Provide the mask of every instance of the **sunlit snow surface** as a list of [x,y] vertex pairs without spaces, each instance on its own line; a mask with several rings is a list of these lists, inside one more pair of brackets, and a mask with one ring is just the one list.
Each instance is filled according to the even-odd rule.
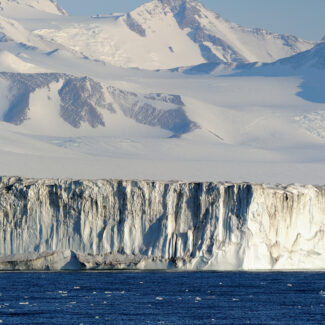
[[[37,91],[31,95],[29,117],[24,124],[17,126],[1,123],[0,171],[2,175],[19,175],[35,177],[112,178],[153,179],[218,180],[293,183],[307,183],[324,184],[324,158],[325,160],[323,115],[325,105],[304,100],[296,95],[302,80],[298,77],[234,77],[184,76],[170,73],[122,72],[116,76],[113,72],[111,80],[105,82],[137,93],[150,92],[176,93],[182,96],[188,118],[198,124],[199,128],[178,138],[170,138],[173,134],[165,130],[140,124],[125,116],[117,109],[116,115],[103,110],[106,127],[91,128],[85,124],[78,129],[72,127],[59,117],[59,103],[55,91],[56,85]],[[109,72],[101,72],[102,78],[109,78]],[[1,91],[5,92],[7,87],[4,82]],[[122,75],[127,82],[119,83]],[[7,98],[3,95],[2,100],[5,106]]]
[[[139,70],[139,66],[148,69],[174,68],[207,62],[198,44],[187,36],[191,28],[181,24],[173,10],[166,7],[167,1],[154,1],[131,13],[131,17],[114,15],[86,18],[65,16],[51,1],[34,1],[26,7],[26,1],[5,2],[0,15],[0,71],[14,73],[63,73],[79,78],[87,76],[105,88],[117,89],[128,94],[123,102],[110,97],[111,93],[104,91],[102,96],[114,109],[98,108],[100,119],[83,118],[84,110],[77,113],[73,122],[71,116],[63,118],[59,93],[63,83],[62,78],[35,88],[23,85],[21,101],[25,100],[25,116],[17,109],[8,114],[10,100],[20,84],[18,78],[0,78],[0,174],[40,177],[107,178],[168,180],[172,179],[210,181],[224,180],[281,183],[303,183],[324,184],[325,148],[324,132],[325,92],[323,50],[321,45],[310,52],[293,57],[290,62],[259,69],[260,63],[233,75],[230,71],[237,67],[238,62],[271,61],[310,48],[314,44],[291,37],[271,34],[261,30],[248,30],[225,20],[192,1],[187,2],[198,7],[201,17],[198,21],[203,32],[223,39],[231,48],[246,58],[242,61],[236,56],[230,56],[230,48],[206,44],[217,57],[224,58],[225,63],[208,76],[202,66],[195,66],[192,75],[180,72]],[[152,93],[181,96],[183,107],[163,107],[154,104],[156,115],[136,114],[126,109],[145,96]],[[156,117],[165,110],[177,110],[179,121],[176,127],[170,123],[175,115],[171,114],[162,121]],[[197,16],[192,6],[186,14],[188,25]],[[267,47],[271,55],[254,50]],[[146,38],[138,34],[144,32],[132,19],[146,30]],[[151,106],[145,106],[144,112],[153,111]],[[138,67],[128,70],[117,66]]]
[[64,19],[65,24],[44,22],[37,27],[33,27],[35,34],[51,39],[91,58],[124,67],[136,67],[144,69],[164,69],[197,64],[210,61],[221,62],[271,62],[311,48],[314,44],[288,35],[273,34],[261,29],[246,29],[234,23],[229,22],[213,12],[208,10],[199,2],[190,0],[185,1],[170,1],[152,0],[127,15],[71,19]]
[[4,324],[141,324],[287,324],[295,323],[320,324],[325,322],[325,298],[322,293],[325,289],[324,273],[150,273],[131,273],[115,272],[108,273],[0,273],[0,322]]

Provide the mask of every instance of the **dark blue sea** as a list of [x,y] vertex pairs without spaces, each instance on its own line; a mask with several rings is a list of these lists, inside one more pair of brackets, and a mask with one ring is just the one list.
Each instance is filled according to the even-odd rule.
[[0,273],[0,323],[5,324],[201,324],[325,324],[325,273],[260,273],[214,272],[192,273],[157,272],[68,272],[66,273]]

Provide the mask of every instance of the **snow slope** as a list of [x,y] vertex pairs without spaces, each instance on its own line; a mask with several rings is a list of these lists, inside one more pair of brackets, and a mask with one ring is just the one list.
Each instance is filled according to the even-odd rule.
[[36,17],[43,16],[45,13],[55,15],[67,15],[66,11],[59,6],[55,0],[0,0],[0,15],[3,16],[13,18]]
[[[215,14],[209,13],[199,2],[153,1],[127,15],[100,16],[96,18],[83,18],[53,15],[43,13],[15,19],[0,17],[3,35],[0,44],[1,67],[0,80],[1,123],[0,174],[36,177],[46,177],[168,179],[217,181],[221,180],[289,183],[293,182],[323,184],[325,180],[323,171],[325,158],[324,94],[323,43],[308,51],[272,64],[213,62],[220,66],[220,72],[227,69],[227,75],[187,75],[178,72],[141,70],[121,68],[116,65],[134,65],[134,58],[150,67],[181,65],[204,61],[198,42],[188,36],[192,24],[210,34],[212,25],[227,28],[240,40],[249,45],[241,27],[225,21]],[[49,30],[55,31],[56,41],[44,38]],[[181,4],[186,5],[184,19],[180,20]],[[81,53],[90,50],[94,53],[93,59]],[[266,38],[278,42],[279,38],[270,35]],[[299,41],[290,44],[290,50],[299,45]],[[241,66],[241,72],[234,74],[232,70]],[[68,34],[66,48],[61,44]],[[259,36],[263,48],[266,44],[264,38]],[[245,30],[253,39],[256,33]],[[103,62],[108,58],[114,65]],[[151,53],[156,53],[154,62]],[[211,24],[205,25],[209,17]],[[111,48],[106,54],[106,46]],[[126,52],[120,50],[125,45]]]
[[273,76],[277,75],[280,76],[300,73],[305,73],[309,70],[314,72],[319,71],[322,73],[325,68],[325,42],[320,42],[308,50],[300,52],[294,55],[276,61],[271,63],[247,63],[249,64],[241,63],[205,63],[189,67],[181,67],[169,70],[173,72],[181,72],[187,74],[200,74],[223,75],[242,71],[241,75],[258,75]]
[[311,48],[314,43],[302,40],[293,36],[273,34],[261,29],[247,29],[226,20],[215,13],[208,10],[199,2],[194,0],[154,0],[125,15],[115,16],[96,17],[89,19],[71,20],[71,23],[45,25],[33,28],[34,32],[47,39],[51,39],[91,58],[124,67],[135,67],[147,69],[167,69],[182,66],[194,65],[206,62],[224,62],[228,63],[241,62],[271,62]]
[[309,50],[299,53],[298,54],[291,57],[280,60],[275,64],[277,64],[290,66],[296,69],[308,68],[312,68],[316,69],[325,70],[325,42],[321,42]]
[[[31,73],[40,72],[40,68],[36,66],[33,64],[28,63],[24,61],[20,58],[7,51],[0,51],[0,71],[8,72],[12,72]],[[45,72],[45,69],[42,71]]]
[[[103,124],[93,129],[83,113],[100,93],[93,92],[94,99],[84,97],[80,111],[71,106],[69,115],[61,116],[69,102],[59,92],[65,82],[74,82],[74,95],[85,86],[83,78],[52,76],[48,84],[48,75],[30,75],[4,74],[1,92],[6,93],[11,84],[25,82],[19,89],[27,104],[16,109],[7,98],[2,107],[6,107],[3,113],[4,120],[15,122],[16,126],[7,127],[8,123],[2,124],[2,131],[5,136],[1,149],[0,169],[2,174],[13,175],[69,177],[112,178],[211,180],[225,180],[265,182],[294,182],[318,184],[324,182],[322,171],[324,167],[324,138],[308,133],[298,117],[324,110],[324,104],[308,102],[296,96],[302,79],[295,77],[229,77],[225,78],[185,77],[181,75],[152,73],[149,80],[138,70],[133,79],[116,87],[101,83],[111,91],[105,91],[105,96],[112,96],[112,89],[127,96],[108,99],[107,104],[112,103],[114,111],[103,108],[102,104],[95,105]],[[166,94],[178,92],[183,103],[184,121],[198,126],[178,138],[173,137],[175,130],[164,123],[159,126],[150,114],[136,115],[123,109],[125,103],[134,103],[144,99],[143,105],[150,104],[158,109],[173,113],[174,105],[147,98],[153,96],[158,89]],[[11,149],[17,135],[30,143],[18,151]],[[147,93],[140,91],[134,92],[136,82],[138,88],[146,89]],[[41,150],[35,155],[36,146],[47,148]],[[54,148],[59,156],[48,155]],[[83,121],[79,128],[77,121]]]
[[35,46],[39,41],[40,43],[40,38],[26,30],[21,24],[14,20],[0,16],[0,22],[1,40],[2,42],[6,42],[13,41],[19,43],[23,43],[23,44]]
[[[148,69],[169,68],[176,66],[204,62],[199,50],[195,44],[188,38],[185,32],[179,29],[175,20],[170,16],[167,22],[158,20],[155,24],[156,29],[145,38],[142,37],[130,30],[123,20],[114,16],[103,19],[81,19],[63,27],[59,26],[55,29],[45,28],[35,30],[35,33],[47,39],[52,39],[61,44],[78,52],[82,53],[86,56],[94,60],[98,60],[115,65],[125,67],[136,67]],[[173,35],[172,40],[169,35]]]

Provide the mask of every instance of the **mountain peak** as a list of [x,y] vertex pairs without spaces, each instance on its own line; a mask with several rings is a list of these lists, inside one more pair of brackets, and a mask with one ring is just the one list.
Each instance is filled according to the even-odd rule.
[[170,6],[178,5],[186,1],[187,0],[159,0],[162,4]]
[[168,7],[174,14],[181,10],[186,10],[186,8],[191,7],[196,7],[199,5],[203,6],[202,3],[197,0],[158,0],[162,5]]
[[199,2],[196,0],[159,0],[162,4],[170,7],[181,6],[179,5],[187,4],[192,3],[190,4],[197,3]]
[[159,0],[162,4],[170,6],[174,6],[189,2],[193,2],[193,0]]

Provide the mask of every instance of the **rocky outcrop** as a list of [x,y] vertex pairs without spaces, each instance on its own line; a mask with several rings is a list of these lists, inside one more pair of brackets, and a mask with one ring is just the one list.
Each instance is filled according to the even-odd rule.
[[172,268],[189,270],[208,269],[212,270],[293,269],[320,269],[325,267],[325,187],[307,186],[269,186],[252,184],[159,182],[104,180],[58,180],[44,179],[40,180],[9,177],[1,177],[0,185],[0,269],[10,270],[29,269],[163,269]]
[[142,37],[145,37],[146,35],[146,31],[133,17],[131,13],[128,13],[124,19],[126,24],[129,28],[131,30],[137,34]]
[[185,105],[180,95],[156,93],[138,94],[111,86],[88,77],[76,77],[71,75],[56,73],[41,73],[29,74],[0,72],[0,78],[5,80],[9,83],[8,106],[3,116],[3,121],[17,125],[20,125],[29,119],[30,103],[30,98],[32,94],[39,90],[46,88],[50,90],[51,85],[61,83],[58,92],[60,103],[58,109],[61,118],[70,125],[75,128],[79,128],[84,124],[91,126],[93,128],[108,126],[104,118],[103,113],[108,110],[111,113],[116,113],[116,110],[120,110],[125,116],[134,120],[138,123],[171,131],[173,136],[178,136],[198,128],[199,126],[188,118],[185,109]]

